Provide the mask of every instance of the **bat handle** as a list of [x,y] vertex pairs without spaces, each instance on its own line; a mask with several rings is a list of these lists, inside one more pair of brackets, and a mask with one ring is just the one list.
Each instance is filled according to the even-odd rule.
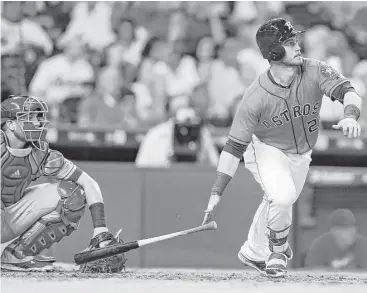
[[208,230],[214,230],[218,228],[216,227],[218,227],[216,222],[214,221],[212,221],[202,226],[206,227]]

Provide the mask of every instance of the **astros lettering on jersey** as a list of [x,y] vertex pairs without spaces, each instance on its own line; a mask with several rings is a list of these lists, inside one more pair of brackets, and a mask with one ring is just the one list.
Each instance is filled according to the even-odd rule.
[[304,58],[303,65],[299,67],[296,76],[289,88],[282,88],[276,85],[270,80],[268,71],[259,76],[246,91],[243,97],[236,114],[229,134],[229,138],[239,143],[248,144],[251,142],[253,133],[261,141],[266,144],[273,146],[287,153],[296,154],[302,154],[311,150],[316,143],[319,129],[319,114],[322,102],[322,98],[324,94],[334,100],[331,93],[337,87],[348,80],[324,62],[312,59]]

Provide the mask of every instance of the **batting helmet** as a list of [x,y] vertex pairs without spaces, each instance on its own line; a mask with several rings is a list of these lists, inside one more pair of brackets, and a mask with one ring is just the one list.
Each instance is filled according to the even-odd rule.
[[282,59],[285,55],[285,50],[281,43],[305,31],[299,31],[294,29],[291,23],[287,20],[283,18],[276,18],[268,21],[259,28],[256,34],[256,38],[257,44],[264,58],[269,60],[278,61]]

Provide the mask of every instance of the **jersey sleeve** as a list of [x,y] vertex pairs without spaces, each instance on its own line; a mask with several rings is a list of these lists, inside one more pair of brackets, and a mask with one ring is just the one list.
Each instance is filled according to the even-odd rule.
[[56,179],[61,180],[69,180],[75,182],[78,180],[83,171],[77,167],[74,163],[64,157],[60,152],[53,150],[49,150],[49,153],[47,157],[43,166],[43,176],[49,176]]
[[[327,96],[333,100],[336,100],[333,96],[333,91],[340,85],[348,81],[344,76],[332,67],[324,62],[320,61],[319,60],[318,66],[319,86],[323,94]],[[344,101],[339,101],[342,102]]]
[[260,112],[259,108],[258,101],[255,103],[251,103],[251,100],[244,97],[241,101],[238,108],[233,121],[228,138],[238,143],[248,145],[251,141],[255,128],[258,124],[260,120]]

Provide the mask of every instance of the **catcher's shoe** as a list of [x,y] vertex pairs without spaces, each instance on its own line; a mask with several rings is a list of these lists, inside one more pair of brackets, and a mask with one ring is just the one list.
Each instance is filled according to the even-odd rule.
[[54,271],[54,269],[53,265],[47,262],[41,262],[37,261],[32,258],[32,259],[25,262],[17,263],[6,263],[2,262],[1,265],[1,269],[4,270],[11,271],[32,272],[32,271],[36,272],[40,272]]
[[288,258],[286,254],[282,253],[272,252],[268,257],[266,261],[266,266],[265,271],[267,276],[276,278],[284,276],[287,272],[287,260]]
[[43,255],[36,255],[38,256],[34,256],[34,260],[40,262],[51,263],[49,264],[56,262],[56,258],[55,258],[51,256]]
[[53,271],[54,269],[52,264],[56,260],[52,257],[48,257],[40,255],[34,257],[30,256],[22,259],[17,258],[14,254],[12,248],[6,247],[3,252],[1,256],[1,270],[16,271]]
[[244,265],[249,266],[257,270],[258,272],[262,274],[266,274],[265,270],[266,266],[265,261],[256,261],[252,260],[247,257],[240,251],[238,253],[238,257],[239,259]]

